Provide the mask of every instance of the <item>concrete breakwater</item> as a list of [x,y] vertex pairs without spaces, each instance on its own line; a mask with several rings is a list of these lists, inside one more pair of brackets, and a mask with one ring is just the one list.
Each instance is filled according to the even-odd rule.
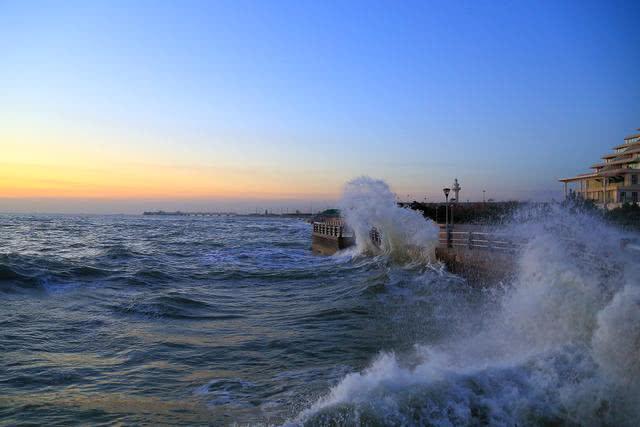
[[511,277],[515,271],[517,254],[524,244],[512,240],[506,234],[494,231],[484,231],[478,226],[466,225],[446,228],[443,224],[439,234],[439,243],[435,250],[436,258],[445,264],[448,270],[474,282],[497,282],[505,280]]
[[[474,283],[495,283],[509,279],[515,273],[518,255],[527,242],[523,240],[516,240],[513,236],[495,229],[488,229],[481,226],[464,224],[447,227],[441,223],[437,244],[435,251],[436,259],[444,263],[449,271],[466,278]],[[322,222],[313,223],[312,246],[313,252],[325,255],[330,255],[356,244],[356,240],[353,234],[339,217]],[[640,255],[640,240],[636,238],[625,238],[620,240],[620,250]],[[374,228],[370,232],[368,236],[374,246],[380,247],[382,240],[380,232]],[[583,258],[594,257],[588,254],[582,254]]]
[[355,245],[355,237],[352,232],[348,229],[340,219],[330,219],[323,222],[313,222],[312,245],[312,252],[324,255],[332,255],[338,251],[349,247]]
[[[444,225],[440,225],[439,241],[435,251],[436,258],[445,264],[449,271],[462,276],[474,282],[494,282],[506,279],[513,274],[515,266],[515,258],[522,245],[511,240],[507,235],[497,232],[483,230],[480,226],[462,225],[448,228]],[[312,251],[319,254],[330,255],[356,244],[353,234],[340,218],[320,222],[313,223],[312,244]],[[375,246],[380,246],[381,242],[380,232],[373,228],[368,236]]]

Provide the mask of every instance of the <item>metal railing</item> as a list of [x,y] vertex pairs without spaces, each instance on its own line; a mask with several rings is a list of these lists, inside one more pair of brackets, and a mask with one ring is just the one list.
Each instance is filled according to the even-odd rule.
[[[439,248],[455,248],[473,250],[485,250],[508,253],[516,253],[526,245],[527,241],[521,238],[516,241],[513,235],[497,232],[463,231],[454,231],[455,228],[442,226],[439,233]],[[340,221],[332,221],[331,223],[323,222],[313,222],[313,235],[336,239],[344,237],[353,238],[353,231]],[[621,240],[619,249],[636,252],[640,252],[640,240],[629,238]],[[579,246],[568,245],[580,254],[579,258],[586,260],[591,258],[595,261],[603,256],[601,255],[589,254]],[[381,232],[373,226],[369,233],[369,237],[374,245],[380,247],[382,243]],[[557,237],[568,243],[572,243],[573,239]]]
[[[441,247],[454,248],[478,249],[514,252],[521,248],[525,242],[515,242],[503,233],[491,232],[463,231],[454,231],[453,227],[447,230],[444,226],[440,231],[439,236],[439,243]],[[354,233],[342,223],[337,221],[332,223],[324,222],[313,222],[313,234],[324,237],[337,239],[343,237],[352,237]],[[381,232],[373,226],[369,233],[369,238],[374,245],[380,247],[382,243]]]
[[313,222],[313,233],[320,236],[334,238],[345,237],[351,234],[347,231],[345,226],[337,223]]
[[[330,222],[313,222],[313,234],[319,236],[330,238],[353,237],[353,231],[341,222],[339,221],[334,221]],[[374,244],[379,247],[381,244],[381,236],[379,231],[374,226],[369,233],[369,237]]]
[[514,252],[518,250],[524,246],[524,242],[515,242],[509,239],[507,235],[503,233],[475,232],[476,231],[457,231],[442,229],[439,234],[439,244],[444,247],[451,248],[456,248],[478,249]]

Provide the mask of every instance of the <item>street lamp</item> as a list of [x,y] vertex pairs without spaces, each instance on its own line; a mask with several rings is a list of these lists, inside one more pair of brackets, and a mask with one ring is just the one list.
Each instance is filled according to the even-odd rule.
[[456,205],[458,201],[457,197],[451,199],[450,212],[450,225],[452,229],[454,225],[454,215],[455,205]]
[[443,188],[443,192],[445,196],[446,202],[445,206],[446,224],[445,222],[447,230],[448,230],[448,199],[450,191],[451,191],[450,188],[446,187],[447,188]]

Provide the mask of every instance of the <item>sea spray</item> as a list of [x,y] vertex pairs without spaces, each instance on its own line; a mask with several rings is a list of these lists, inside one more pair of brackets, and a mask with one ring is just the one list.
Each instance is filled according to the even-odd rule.
[[[344,187],[340,205],[341,212],[347,224],[355,234],[358,253],[376,253],[380,252],[391,257],[396,260],[420,262],[428,262],[434,259],[436,246],[438,241],[438,226],[430,220],[426,220],[419,212],[399,207],[396,201],[396,196],[385,182],[367,177],[359,177],[347,183]],[[380,247],[373,243],[369,235],[372,228],[380,233]]]
[[[621,231],[610,227],[593,215],[553,206],[543,213],[520,212],[508,228],[509,232],[527,242],[517,262],[518,273],[493,310],[469,313],[462,307],[452,306],[447,309],[471,325],[483,324],[481,332],[472,334],[462,333],[436,345],[417,343],[410,357],[383,352],[366,370],[348,375],[326,395],[300,414],[293,424],[321,425],[335,423],[378,425],[538,425],[543,424],[640,426],[640,271],[637,254],[620,248]],[[360,206],[367,206],[366,191],[359,191],[359,185],[386,190],[380,181],[357,180],[353,189]]]

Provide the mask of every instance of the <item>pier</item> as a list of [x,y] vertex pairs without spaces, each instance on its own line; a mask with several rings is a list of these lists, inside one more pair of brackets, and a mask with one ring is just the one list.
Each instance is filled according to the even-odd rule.
[[330,255],[335,253],[340,250],[347,248],[355,244],[355,237],[351,231],[349,231],[341,219],[337,218],[321,222],[313,222],[312,245],[312,252],[324,255]]
[[[516,271],[516,258],[527,242],[501,231],[475,225],[463,224],[453,226],[440,224],[438,244],[435,250],[435,258],[445,264],[449,272],[460,275],[475,284],[483,284],[496,283],[509,279]],[[355,237],[340,217],[323,222],[313,222],[312,249],[314,253],[330,255],[355,244]],[[620,240],[620,249],[640,255],[640,239],[634,238],[625,238]],[[368,237],[375,246],[379,247],[382,242],[382,237],[378,229],[372,228]],[[582,258],[590,262],[596,259],[594,255],[582,254]]]
[[203,217],[224,216],[238,216],[238,214],[234,212],[196,212],[174,211],[167,211],[159,210],[157,211],[147,211],[143,212],[143,216],[199,216]]
[[308,219],[313,217],[313,213],[307,213],[298,211],[291,213],[276,213],[265,211],[265,213],[256,213],[242,214],[235,212],[228,212],[214,211],[210,212],[204,211],[170,211],[158,210],[156,211],[144,211],[142,215],[145,216],[168,216],[172,217],[176,216],[181,217],[232,217],[271,218]]

